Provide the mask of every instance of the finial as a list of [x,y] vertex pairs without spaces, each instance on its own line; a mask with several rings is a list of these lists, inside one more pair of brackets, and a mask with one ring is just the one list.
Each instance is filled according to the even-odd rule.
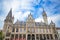
[[52,19],[51,22],[52,23],[53,23]]
[[44,12],[44,7],[43,10]]
[[43,14],[45,12],[44,8],[42,8],[43,10]]
[[30,14],[31,16],[31,11]]

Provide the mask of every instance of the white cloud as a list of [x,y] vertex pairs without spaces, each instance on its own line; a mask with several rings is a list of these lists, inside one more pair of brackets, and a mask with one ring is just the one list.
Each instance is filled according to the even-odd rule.
[[[48,25],[51,21],[52,20],[56,25],[57,26],[59,27],[57,22],[59,22],[60,21],[59,16],[60,18],[60,14],[54,14],[56,15],[49,16],[47,20],[48,20]],[[39,17],[35,19],[36,22],[40,22],[43,21],[44,22],[42,17]]]
[[5,18],[0,16],[0,29],[2,29],[4,23],[3,23]]
[[[13,14],[15,18],[15,22],[18,18],[19,20],[25,20],[25,18],[27,18],[27,17],[30,14],[31,11],[30,10],[32,10],[35,11],[36,9],[33,7],[40,4],[39,4],[41,0],[6,0],[1,3],[0,6],[1,4],[3,5],[2,8],[4,13],[5,13],[6,16],[9,11],[11,7],[13,9]],[[45,9],[48,9],[47,13],[48,12],[48,15],[49,17],[48,17],[49,24],[52,19],[54,23],[60,20],[59,17],[60,15],[58,14],[58,15],[49,16],[53,13],[53,8],[54,8],[54,6],[56,6],[56,3],[54,4],[54,6],[52,7],[52,6],[48,7],[47,5],[46,6],[44,6]],[[35,19],[36,22],[40,22],[42,20],[43,21],[43,18],[42,17],[39,17]],[[6,17],[4,16],[5,17],[0,19],[1,20],[1,23],[0,24],[4,22],[2,21]],[[42,9],[39,9],[39,12],[38,13],[40,13],[42,11]],[[24,13],[22,12],[23,9],[25,11]],[[44,1],[47,1],[47,0]],[[28,10],[26,11],[26,10]],[[53,1],[54,1],[54,0]],[[56,1],[55,2],[56,2]],[[43,5],[43,4],[42,4]],[[52,4],[53,5],[53,4]],[[47,7],[47,8],[46,8]],[[55,11],[55,10],[54,10]],[[5,12],[4,12],[5,11]],[[50,13],[51,13],[51,14]]]
[[42,22],[40,21],[44,22],[42,17],[39,17],[35,19],[35,22]]
[[53,15],[49,17],[48,16],[48,20],[49,24],[51,20],[55,23],[58,28],[60,26],[58,22],[60,22],[60,21],[59,17],[60,19],[60,14],[56,14],[54,15]]
[[30,11],[28,11],[24,13],[20,12],[16,12],[13,14],[15,18],[15,23],[17,19],[21,21],[23,21],[27,18],[30,13]]

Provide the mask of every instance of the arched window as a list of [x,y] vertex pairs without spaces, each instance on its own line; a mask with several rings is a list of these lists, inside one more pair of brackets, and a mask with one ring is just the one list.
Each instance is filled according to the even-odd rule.
[[55,33],[55,38],[58,38],[56,34]]
[[51,33],[50,36],[52,40],[53,38],[52,34]]
[[12,28],[12,32],[15,32],[15,28]]
[[42,34],[40,34],[40,40],[42,40]]
[[38,40],[39,38],[39,36],[40,35],[36,34],[36,39]]
[[26,38],[26,35],[24,33],[23,38]]
[[38,32],[38,28],[36,28],[36,32]]
[[26,28],[24,28],[24,32],[26,32]]
[[30,28],[28,28],[28,32],[31,32]]
[[47,33],[47,39],[49,39],[49,35]]
[[10,33],[6,33],[7,38],[9,35],[10,37]]
[[18,34],[17,35],[16,33],[15,38],[18,38]]
[[33,34],[35,31],[33,27],[32,30]]
[[16,28],[16,32],[18,32],[18,28]]
[[22,38],[22,34],[21,35],[20,33],[19,38]]
[[14,34],[13,35],[12,33],[11,38],[14,38]]
[[22,28],[20,28],[20,32],[22,32]]

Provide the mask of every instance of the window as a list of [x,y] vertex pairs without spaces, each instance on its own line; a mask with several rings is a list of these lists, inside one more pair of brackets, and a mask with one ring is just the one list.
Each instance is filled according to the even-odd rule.
[[40,40],[42,40],[42,34],[40,34]]
[[38,32],[38,29],[36,29],[36,32]]
[[41,33],[43,33],[43,29],[39,29],[41,30]]
[[10,36],[10,33],[6,33],[6,36]]
[[47,34],[49,31],[49,29],[46,29]]
[[4,40],[8,40],[10,39],[6,39]]
[[47,39],[49,39],[49,35],[47,33]]
[[56,34],[55,33],[55,38],[58,38]]
[[12,28],[12,32],[16,31],[15,30],[15,28]]
[[16,33],[15,38],[18,38],[18,34],[17,35]]
[[14,38],[14,34],[13,35],[12,33],[11,38]]
[[46,39],[45,34],[43,34],[44,39]]
[[50,36],[52,40],[53,38],[52,34],[51,33]]
[[22,34],[21,35],[20,33],[19,38],[22,38]]
[[28,28],[28,32],[31,32],[30,28]]
[[26,28],[24,28],[24,33],[26,30]]
[[9,27],[8,28],[9,30]]
[[32,22],[28,24],[28,27],[34,27],[34,22],[33,24]]
[[26,38],[26,35],[24,33],[23,38]]
[[36,38],[39,39],[38,33],[37,35],[36,33]]
[[33,27],[32,32],[35,32]]
[[40,32],[41,32],[40,28],[39,31]]
[[22,28],[20,28],[20,32],[22,32]]
[[16,32],[18,32],[18,28],[16,28]]

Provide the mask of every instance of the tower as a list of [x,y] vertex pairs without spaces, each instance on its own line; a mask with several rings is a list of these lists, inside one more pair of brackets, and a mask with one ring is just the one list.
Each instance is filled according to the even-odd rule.
[[31,12],[28,16],[26,23],[27,26],[29,27],[33,27],[34,25],[34,21],[35,23],[33,16],[32,18]]
[[30,22],[34,22],[34,17],[33,19],[31,12],[28,16],[27,21]]
[[13,25],[13,21],[14,17],[12,17],[12,10],[11,8],[7,16],[6,17],[5,21],[4,19],[4,23],[3,32],[5,36],[8,31],[10,34],[11,28]]
[[48,24],[47,15],[45,11],[44,12],[44,7],[43,10],[43,14],[42,12],[44,23]]
[[12,18],[12,10],[11,8],[7,16],[6,17],[5,21],[8,22],[13,22],[14,18],[13,16]]

